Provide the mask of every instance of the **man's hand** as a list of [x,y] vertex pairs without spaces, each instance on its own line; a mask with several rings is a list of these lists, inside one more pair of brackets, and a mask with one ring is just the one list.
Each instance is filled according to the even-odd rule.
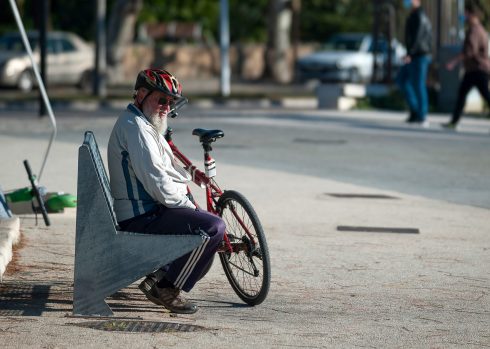
[[445,65],[446,69],[450,71],[454,69],[456,65],[460,63],[463,59],[463,55],[461,54],[458,55],[452,59]]
[[446,64],[446,69],[450,71],[452,71],[456,65],[457,64],[453,61],[451,61]]

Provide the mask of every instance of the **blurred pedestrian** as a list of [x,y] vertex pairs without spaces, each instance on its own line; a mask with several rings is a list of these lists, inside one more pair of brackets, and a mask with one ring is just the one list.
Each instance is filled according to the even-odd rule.
[[426,81],[428,69],[431,62],[432,38],[432,26],[430,21],[421,5],[421,0],[404,0],[404,7],[411,10],[405,24],[405,45],[407,50],[407,54],[404,58],[404,64],[401,68],[396,81],[405,97],[409,108],[410,114],[406,122],[419,124],[425,127],[429,126],[426,119],[428,111],[428,97],[426,85]]
[[451,129],[455,129],[459,121],[465,105],[467,94],[475,86],[490,107],[490,92],[488,87],[490,75],[490,63],[488,47],[488,35],[480,21],[481,11],[474,5],[469,3],[465,5],[465,18],[468,26],[465,34],[465,38],[462,51],[445,65],[448,70],[453,70],[456,65],[462,61],[465,73],[459,87],[457,101],[450,122],[442,125],[446,128]]

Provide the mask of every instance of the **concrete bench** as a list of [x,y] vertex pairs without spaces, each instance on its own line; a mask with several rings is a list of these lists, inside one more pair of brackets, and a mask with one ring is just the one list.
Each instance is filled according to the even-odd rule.
[[92,132],[86,131],[83,144],[79,147],[76,231],[74,281],[73,306],[73,314],[87,316],[109,316],[114,315],[104,299],[109,296],[162,266],[178,258],[194,249],[204,242],[204,233],[199,231],[192,233],[183,233],[177,232],[173,235],[144,234],[123,231],[119,230],[113,207],[113,199],[110,191],[109,182],[101,156],[94,136]]

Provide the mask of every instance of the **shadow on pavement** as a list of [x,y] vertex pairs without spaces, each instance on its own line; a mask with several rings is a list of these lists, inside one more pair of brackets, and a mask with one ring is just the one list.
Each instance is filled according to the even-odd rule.
[[[18,282],[3,282],[0,286],[0,316],[40,316],[47,312],[64,312],[71,308],[72,303],[71,296],[71,292],[52,292],[52,284],[38,284],[34,285]],[[55,304],[62,305],[67,305],[67,307],[51,306]]]

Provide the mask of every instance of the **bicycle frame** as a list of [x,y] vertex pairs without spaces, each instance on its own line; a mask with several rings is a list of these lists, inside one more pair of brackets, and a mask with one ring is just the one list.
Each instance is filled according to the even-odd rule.
[[216,214],[218,214],[215,209],[213,205],[215,205],[217,201],[216,201],[223,193],[222,191],[213,180],[209,178],[192,163],[177,147],[172,140],[169,140],[168,143],[175,157],[184,165],[184,169],[192,176],[192,181],[197,185],[201,187],[206,189],[206,197],[207,211]]
[[[208,212],[218,215],[216,208],[217,201],[223,192],[212,178],[210,178],[203,172],[196,167],[178,148],[170,137],[168,137],[167,141],[175,157],[184,165],[184,169],[192,176],[192,181],[201,188],[205,188],[206,194],[206,203]],[[239,244],[240,246],[233,247],[226,233],[224,235],[224,245],[218,249],[218,252],[238,252],[237,249],[242,249],[244,248],[243,244]],[[253,244],[256,243],[252,233],[249,230],[243,221],[239,216],[235,209],[231,208],[232,213],[242,227]],[[213,160],[206,150],[204,156],[205,161]],[[188,186],[188,192],[191,192]]]

